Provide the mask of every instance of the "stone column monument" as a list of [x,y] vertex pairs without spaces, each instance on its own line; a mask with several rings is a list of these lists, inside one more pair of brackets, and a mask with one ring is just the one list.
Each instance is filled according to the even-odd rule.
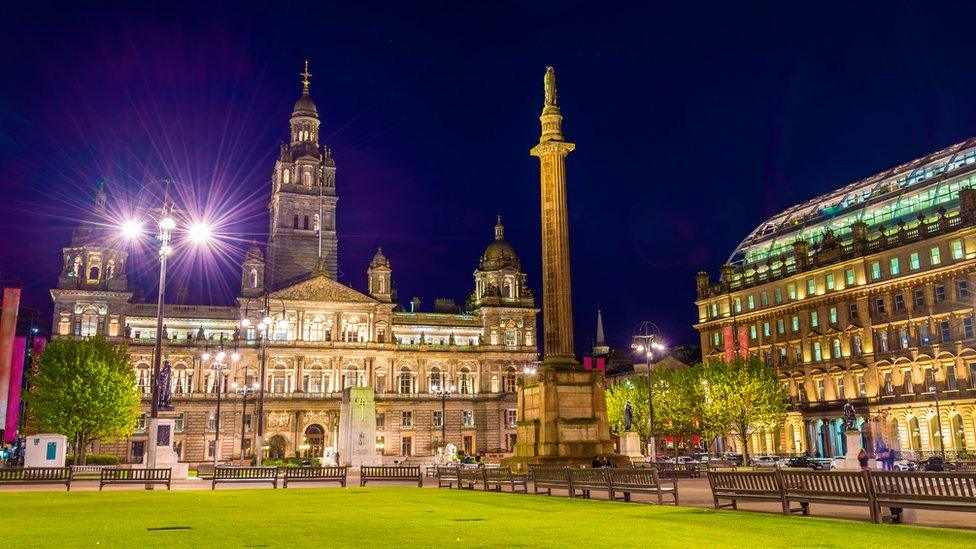
[[539,143],[529,152],[540,159],[541,195],[544,359],[537,377],[523,380],[518,393],[518,410],[517,439],[513,461],[517,466],[533,463],[560,464],[589,464],[594,456],[614,454],[607,418],[603,373],[596,371],[586,371],[574,358],[567,200],[565,162],[567,155],[575,149],[575,144],[565,141],[561,132],[562,117],[557,103],[555,73],[553,67],[548,67],[544,79],[545,99],[541,118],[542,133]]
[[339,426],[338,464],[357,468],[361,465],[381,465],[382,459],[376,449],[376,410],[373,389],[368,387],[349,387],[344,390],[340,409]]

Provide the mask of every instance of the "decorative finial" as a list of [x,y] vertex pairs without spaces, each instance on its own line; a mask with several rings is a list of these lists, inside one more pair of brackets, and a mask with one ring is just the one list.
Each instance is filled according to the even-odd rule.
[[504,240],[504,227],[502,223],[500,214],[497,214],[497,221],[495,227],[495,240]]
[[544,79],[545,101],[544,105],[547,107],[552,106],[557,106],[557,97],[555,73],[554,68],[548,65]]
[[302,82],[304,95],[308,95],[309,92],[310,78],[312,75],[308,69],[308,61],[306,58],[304,72],[299,75],[303,77]]

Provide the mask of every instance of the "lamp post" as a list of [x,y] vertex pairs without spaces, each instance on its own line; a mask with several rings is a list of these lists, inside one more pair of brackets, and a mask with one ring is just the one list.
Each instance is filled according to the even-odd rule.
[[442,414],[441,419],[442,443],[446,446],[446,400],[448,395],[453,393],[457,390],[453,384],[445,387],[443,377],[440,384],[433,390],[434,394],[440,397]]
[[[217,394],[215,425],[215,443],[213,459],[214,466],[216,466],[219,460],[220,450],[220,424],[221,396],[224,390],[224,371],[228,370],[232,365],[225,361],[228,357],[221,347],[213,357],[211,368],[214,372],[215,380],[215,386]],[[232,363],[236,363],[239,359],[238,352],[233,352],[229,357]],[[206,361],[211,359],[210,351],[205,351],[201,358]]]
[[236,393],[241,395],[243,404],[242,411],[241,440],[240,458],[243,464],[245,457],[244,441],[246,434],[245,423],[247,404],[247,397],[257,391],[261,383],[255,382],[250,386],[245,385],[239,386],[235,381],[232,386],[232,387]]
[[938,388],[933,375],[932,383],[928,389],[934,393],[936,410],[937,414],[938,430],[937,436],[939,437],[940,451],[943,463],[945,463],[946,452],[945,451],[945,441],[943,436],[943,432]]
[[645,358],[648,393],[648,410],[649,414],[648,421],[648,457],[651,462],[656,461],[656,443],[654,431],[653,389],[651,375],[653,351],[662,351],[667,348],[659,342],[659,331],[655,325],[648,321],[644,321],[638,327],[633,336],[631,348]]
[[[157,301],[155,342],[153,357],[152,376],[150,380],[151,393],[150,416],[148,420],[148,446],[146,454],[146,468],[156,468],[156,463],[160,390],[159,385],[162,357],[162,343],[164,327],[164,304],[167,270],[167,258],[173,252],[172,237],[178,226],[174,216],[174,205],[168,198],[169,181],[165,181],[163,204],[157,216],[151,213],[147,215],[156,222],[158,230],[156,236],[159,243],[158,253],[160,265]],[[205,223],[194,223],[186,230],[189,241],[199,244],[207,242],[210,237],[210,229]],[[140,221],[132,219],[125,222],[121,228],[122,236],[133,241],[142,235],[142,227]],[[147,484],[146,489],[152,489],[152,484]]]
[[[266,291],[262,301],[262,307],[258,310],[263,317],[255,326],[259,344],[260,366],[260,382],[258,386],[257,413],[257,429],[254,446],[256,450],[256,465],[261,466],[263,462],[264,447],[264,407],[266,379],[267,342],[271,334],[276,328],[287,328],[288,322],[285,317],[284,302],[282,301],[280,320],[275,322],[270,315],[269,296]],[[247,300],[245,307],[244,315],[239,324],[246,334],[247,329],[250,325],[249,312],[250,300]]]

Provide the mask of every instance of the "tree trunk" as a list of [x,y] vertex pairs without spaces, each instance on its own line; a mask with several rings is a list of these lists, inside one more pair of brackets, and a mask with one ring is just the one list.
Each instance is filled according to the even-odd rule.
[[89,442],[88,438],[83,435],[79,435],[80,441],[79,447],[76,453],[76,460],[78,460],[80,455],[80,465],[86,465],[87,459],[87,447]]
[[80,447],[81,447],[80,443],[81,435],[77,434],[72,438],[73,450],[72,465],[80,465],[80,454],[81,452]]
[[739,437],[742,442],[743,466],[748,466],[749,462],[748,436],[745,429],[739,428]]

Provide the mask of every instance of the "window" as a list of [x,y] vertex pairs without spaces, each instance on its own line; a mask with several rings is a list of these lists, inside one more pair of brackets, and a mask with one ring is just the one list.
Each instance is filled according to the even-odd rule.
[[464,427],[474,427],[474,416],[472,411],[468,410],[462,410],[462,422]]
[[837,309],[836,307],[831,307],[829,310],[829,322],[832,324],[837,324],[838,320],[838,316]]
[[910,344],[907,327],[899,327],[898,330],[898,337],[901,349],[905,349],[909,348]]
[[513,330],[507,330],[505,333],[505,346],[509,348],[513,348],[517,346],[518,340],[517,332]]
[[783,347],[779,349],[779,357],[780,365],[782,366],[787,364],[787,347]]
[[926,345],[930,344],[930,338],[928,324],[923,324],[918,325],[919,340],[921,345]]
[[130,460],[134,463],[141,463],[143,460],[145,449],[145,441],[134,441],[131,443]]
[[742,307],[741,298],[737,297],[734,300],[734,309],[736,313],[741,313],[742,311]]
[[923,307],[925,304],[925,296],[924,289],[915,289],[913,293],[913,297],[914,303],[916,307]]
[[970,297],[970,292],[968,288],[968,280],[958,280],[957,283],[957,295],[959,299],[965,299]]
[[884,298],[877,298],[875,302],[875,306],[877,314],[885,314],[886,310]]
[[762,307],[764,307],[768,306],[768,295],[766,291],[764,291],[760,293],[760,303]]
[[969,380],[970,388],[976,387],[976,362],[970,362],[968,366],[969,366]]
[[832,358],[837,359],[841,358],[842,351],[841,350],[841,343],[839,339],[835,338],[832,341]]
[[910,255],[910,270],[918,270],[920,267],[920,258],[918,253],[916,251]]
[[914,394],[914,384],[912,379],[912,375],[910,370],[903,370],[903,390],[905,394]]
[[935,388],[935,383],[934,370],[931,368],[927,368],[924,370],[923,381],[923,392],[934,392]]
[[903,298],[903,294],[898,293],[894,295],[894,310],[898,312],[905,310],[905,303]]
[[216,412],[210,411],[212,412],[208,412],[207,425],[207,430],[212,432],[217,430],[217,425],[218,425]]
[[833,274],[827,274],[825,280],[825,285],[827,290],[833,290],[835,289],[835,285],[834,276]]
[[385,413],[376,413],[376,426],[377,430],[385,430]]
[[940,284],[935,286],[935,301],[938,303],[944,302],[946,299],[946,295],[945,286]]
[[774,297],[775,301],[777,304],[782,303],[783,299],[782,291],[780,288],[776,288],[774,292]]
[[893,395],[894,391],[892,377],[892,372],[883,372],[883,381],[882,385],[883,391],[885,395]]
[[941,321],[939,324],[941,337],[943,342],[950,342],[951,340],[950,323],[947,321]]
[[402,437],[401,442],[401,455],[406,457],[407,456],[412,456],[412,437]]
[[755,307],[755,303],[754,296],[750,294],[747,298],[747,304],[748,310],[753,310]]
[[933,247],[930,251],[930,262],[932,266],[937,265],[941,263],[940,247]]
[[861,338],[858,334],[852,337],[852,352],[853,356],[860,356],[862,353],[862,345]]
[[763,333],[764,337],[769,337],[770,335],[770,326],[769,322],[764,322],[763,325]]
[[298,229],[299,227],[299,217],[296,213],[293,217],[293,229]]
[[178,415],[175,422],[174,429],[176,433],[183,433],[185,429],[187,414],[184,412]]
[[856,375],[858,396],[862,397],[866,397],[866,390],[865,375],[860,373]]
[[880,262],[871,262],[871,276],[872,280],[880,280],[881,276]]
[[405,367],[401,369],[399,376],[399,394],[411,394],[413,391],[412,375],[410,371]]
[[765,351],[764,354],[764,364],[771,367],[772,365],[772,352],[770,351]]
[[899,258],[895,257],[890,259],[889,264],[889,272],[890,276],[895,276],[900,274]]
[[825,401],[825,380],[822,378],[816,381],[817,389],[817,396],[819,401]]
[[474,394],[474,375],[466,368],[461,368],[458,374],[458,380],[459,386],[458,388],[459,394]]
[[98,332],[98,317],[97,312],[93,309],[88,309],[83,314],[81,320],[80,335],[85,336],[95,336]]
[[808,279],[807,284],[807,297],[812,296],[816,294],[816,284],[815,279],[810,278],[812,279]]
[[750,339],[756,339],[757,337],[757,330],[755,325],[750,325],[749,329],[750,331]]
[[310,229],[309,216],[305,215],[303,219],[303,228],[304,230],[308,230]]
[[798,315],[792,315],[791,320],[791,330],[794,332],[798,332],[800,328]]
[[810,316],[810,318],[811,328],[815,328],[819,327],[819,319],[818,312],[816,311],[811,311]]
[[888,339],[887,330],[883,329],[877,332],[878,348],[878,352],[888,352]]
[[851,286],[855,285],[855,273],[853,268],[849,268],[845,270],[845,281],[847,286]]
[[507,409],[505,412],[505,423],[507,428],[515,428],[517,421],[517,409]]
[[856,303],[851,303],[849,306],[849,318],[853,320],[858,318],[858,308]]
[[777,319],[777,332],[780,336],[781,335],[785,333],[785,325],[784,321],[781,317],[780,319]]
[[413,426],[412,415],[412,411],[403,411],[401,414],[401,428],[412,428]]
[[718,307],[716,303],[712,303],[711,305],[710,303],[710,314],[711,318],[715,318],[718,317]]
[[508,392],[513,393],[517,391],[517,373],[515,367],[509,367],[505,374],[503,378],[503,383],[502,388],[503,392]]
[[962,241],[957,240],[950,243],[951,252],[951,256],[953,260],[958,260],[964,258],[964,252],[963,245]]
[[813,342],[813,360],[817,362],[822,361],[822,355],[821,346],[820,342]]
[[946,389],[951,390],[958,389],[958,381],[956,375],[955,364],[948,364],[945,368],[945,377]]
[[721,345],[721,333],[719,332],[714,332],[710,335],[712,335],[712,344],[717,347]]
[[787,287],[788,300],[797,300],[797,289],[795,283],[790,283]]
[[805,383],[802,381],[797,381],[797,395],[800,402],[807,402],[807,395],[805,389]]
[[844,377],[838,376],[835,381],[837,390],[837,396],[836,394],[838,400],[842,400],[846,399],[846,390]]
[[137,421],[136,432],[145,432],[147,423],[146,416],[145,414],[141,414]]
[[963,318],[963,323],[964,337],[967,339],[972,339],[974,336],[974,325],[972,316],[968,316]]
[[432,412],[432,422],[434,427],[444,427],[444,416],[442,411],[438,410]]
[[803,354],[802,345],[798,345],[794,347],[794,353],[795,363],[798,365],[803,363]]

